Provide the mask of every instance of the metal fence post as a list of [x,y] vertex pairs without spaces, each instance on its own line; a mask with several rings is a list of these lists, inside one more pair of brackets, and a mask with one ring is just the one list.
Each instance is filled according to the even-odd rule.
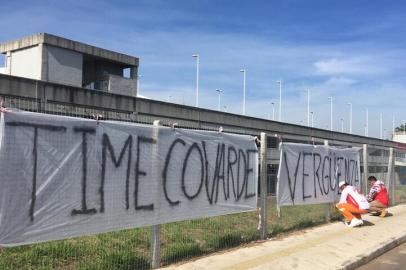
[[389,193],[391,204],[394,205],[395,203],[395,186],[394,167],[394,149],[391,147],[389,150],[388,170],[387,178],[388,178]]
[[261,132],[260,139],[261,143],[260,144],[260,203],[260,230],[260,235],[261,239],[266,239],[268,234],[267,233],[267,167],[266,156],[267,140],[267,136],[265,132]]
[[[327,203],[327,205],[326,203],[324,208],[325,216],[325,220],[326,222],[330,222],[331,220],[331,211],[332,205],[331,203]],[[328,140],[324,140],[324,145],[327,146],[329,145],[329,141]]]
[[[157,225],[153,225],[151,228],[151,266],[152,268],[156,268],[160,267],[160,226],[159,224]],[[160,123],[160,121],[158,120],[154,120],[153,125],[153,131],[152,138],[155,140],[159,139],[158,138],[158,127]],[[153,150],[152,154],[154,159],[156,157],[158,153],[156,152],[158,151],[157,144],[154,144]]]
[[361,184],[362,193],[365,194],[367,194],[368,190],[368,146],[367,144],[363,144],[363,180]]

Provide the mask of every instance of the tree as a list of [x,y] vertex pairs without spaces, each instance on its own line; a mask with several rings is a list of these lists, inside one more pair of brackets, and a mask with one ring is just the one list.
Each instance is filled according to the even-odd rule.
[[406,125],[404,124],[402,124],[394,129],[396,130],[394,131],[398,132],[405,131]]

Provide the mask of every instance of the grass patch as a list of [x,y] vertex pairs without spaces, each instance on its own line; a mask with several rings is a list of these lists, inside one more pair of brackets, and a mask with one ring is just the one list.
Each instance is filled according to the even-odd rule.
[[[12,248],[0,249],[0,269],[82,269],[90,270],[97,269],[150,269],[150,228],[146,227],[90,236],[66,240]],[[233,247],[259,239],[259,234],[257,230],[258,220],[258,211],[242,213],[166,224],[161,225],[161,261],[164,265],[224,249]],[[294,206],[282,207],[282,216],[278,219],[276,209],[275,198],[269,198],[268,203],[268,228],[269,236],[275,236],[281,233],[306,228],[323,223],[325,219],[324,214],[324,205]],[[338,213],[334,213],[333,218],[338,217]]]
[[101,269],[121,270],[150,269],[150,266],[148,258],[139,256],[133,253],[127,251],[123,252],[117,251],[119,252],[113,252],[102,258],[101,262],[97,262],[92,265],[88,265],[82,268],[85,269],[92,270]]
[[406,185],[396,185],[395,192],[395,204],[402,203],[406,202]]
[[198,244],[196,243],[175,243],[171,245],[170,245],[165,248],[161,260],[167,264],[178,261],[179,260],[184,258],[188,258],[202,254],[202,252]]

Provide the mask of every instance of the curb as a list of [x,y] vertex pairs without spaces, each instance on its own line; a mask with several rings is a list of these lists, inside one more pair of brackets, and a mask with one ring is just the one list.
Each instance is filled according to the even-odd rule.
[[393,238],[383,243],[383,245],[376,250],[373,251],[369,253],[365,253],[356,257],[352,260],[346,262],[338,269],[351,270],[355,269],[367,263],[383,254],[392,249],[406,242],[406,235],[402,235],[404,236]]

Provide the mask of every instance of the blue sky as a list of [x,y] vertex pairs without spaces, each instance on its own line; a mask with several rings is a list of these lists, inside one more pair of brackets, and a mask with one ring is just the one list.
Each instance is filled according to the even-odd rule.
[[379,116],[382,112],[387,137],[392,128],[392,117],[395,116],[397,126],[406,118],[405,102],[406,36],[405,1],[351,0],[332,1],[319,0],[299,1],[288,0],[272,1],[191,0],[97,1],[3,1],[0,10],[3,18],[0,22],[0,41],[14,39],[37,32],[48,32],[101,47],[140,57],[141,94],[150,98],[190,105],[195,105],[195,61],[191,54],[200,54],[200,106],[211,109],[217,109],[217,89],[223,89],[222,104],[228,112],[241,113],[243,76],[239,69],[247,68],[247,115],[265,118],[272,112],[271,102],[279,103],[279,92],[276,80],[283,80],[282,121],[298,124],[307,124],[307,105],[306,88],[311,90],[311,106],[316,127],[327,128],[330,122],[329,95],[334,97],[334,129],[341,130],[341,117],[344,122],[345,132],[349,130],[349,102],[353,103],[353,132],[364,135],[365,109],[369,109],[369,136],[379,137]]

